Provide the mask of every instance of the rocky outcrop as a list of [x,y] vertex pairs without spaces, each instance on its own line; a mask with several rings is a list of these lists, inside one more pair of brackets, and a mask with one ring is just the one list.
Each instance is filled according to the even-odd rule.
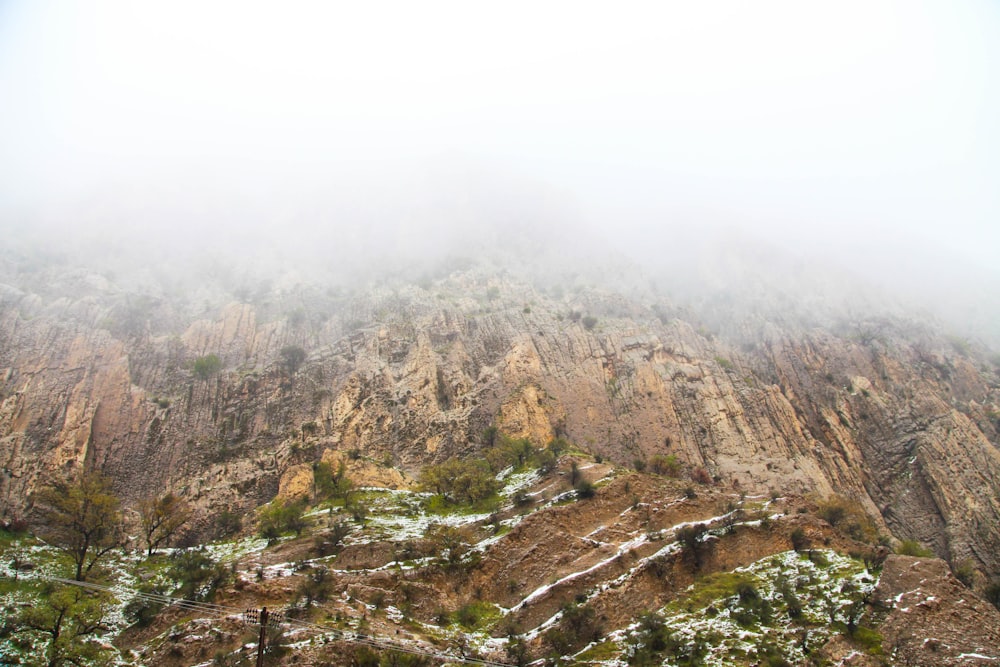
[[878,628],[883,635],[885,652],[893,657],[893,664],[935,667],[953,665],[993,664],[1000,659],[1000,611],[982,600],[952,576],[946,563],[941,560],[892,555],[885,562],[879,583],[874,593],[875,603],[888,610],[888,615]]
[[[84,296],[51,300],[9,288],[0,301],[0,500],[6,518],[29,510],[32,491],[46,480],[90,465],[109,474],[128,503],[164,488],[182,494],[203,511],[205,531],[215,509],[251,509],[281,493],[295,495],[308,485],[312,462],[349,453],[374,469],[395,467],[413,477],[424,464],[478,451],[487,426],[541,443],[563,435],[584,449],[624,464],[670,453],[691,470],[738,490],[838,494],[854,497],[898,537],[918,539],[946,559],[971,559],[986,572],[1000,572],[1000,465],[996,426],[1000,396],[996,368],[924,330],[882,329],[878,337],[780,326],[762,319],[750,330],[716,337],[688,321],[589,288],[554,297],[504,278],[469,270],[427,286],[382,287],[337,302],[285,294],[266,304],[230,303],[191,319],[165,301],[126,328],[106,322],[117,297],[98,284]],[[198,378],[191,370],[196,359],[211,353],[223,362],[218,374]],[[294,368],[282,362],[281,350],[290,346],[305,350],[305,361]]]

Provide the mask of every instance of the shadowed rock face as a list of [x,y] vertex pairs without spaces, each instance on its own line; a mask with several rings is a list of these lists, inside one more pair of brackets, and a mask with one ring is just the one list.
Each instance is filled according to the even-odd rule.
[[[272,498],[289,469],[300,476],[328,450],[355,451],[375,462],[414,474],[424,464],[478,451],[487,426],[541,443],[559,435],[620,464],[672,453],[684,464],[748,492],[773,490],[853,495],[897,537],[919,539],[947,559],[973,559],[991,573],[1000,572],[1000,456],[995,443],[1000,392],[996,368],[922,328],[888,323],[870,337],[858,326],[846,333],[771,322],[765,316],[722,337],[699,328],[694,318],[585,288],[555,297],[504,278],[469,270],[426,285],[379,288],[346,296],[306,290],[280,293],[249,303],[184,308],[168,296],[136,303],[96,280],[71,297],[42,297],[8,287],[0,296],[0,501],[5,518],[28,512],[36,486],[88,466],[107,472],[128,502],[170,488],[201,508],[205,531],[218,509],[249,509]],[[219,356],[222,370],[202,378],[191,372],[196,359],[211,354]],[[281,350],[300,346],[308,356],[299,368],[283,365]]]

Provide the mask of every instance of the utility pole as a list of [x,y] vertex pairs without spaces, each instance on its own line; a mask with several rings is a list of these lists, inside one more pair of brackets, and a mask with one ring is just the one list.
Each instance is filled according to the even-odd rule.
[[265,605],[260,612],[260,626],[258,648],[256,667],[263,667],[264,663],[264,655],[266,647],[266,635],[268,615],[268,611]]
[[268,626],[279,626],[283,621],[283,614],[280,612],[274,613],[270,612],[264,606],[261,610],[253,609],[247,609],[244,613],[244,621],[249,625],[259,625],[259,634],[256,667],[264,667],[264,655],[266,651],[267,633]]

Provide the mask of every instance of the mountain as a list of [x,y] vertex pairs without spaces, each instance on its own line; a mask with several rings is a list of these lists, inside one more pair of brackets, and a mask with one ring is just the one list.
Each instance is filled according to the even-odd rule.
[[[369,488],[369,511],[335,555],[314,553],[312,537],[231,556],[236,577],[221,599],[238,605],[287,604],[302,573],[278,573],[282,562],[307,561],[303,573],[329,566],[336,574],[337,598],[322,613],[386,633],[407,631],[430,642],[440,613],[470,613],[447,641],[466,631],[507,641],[468,648],[492,659],[510,659],[508,634],[519,637],[529,654],[594,652],[656,661],[659,628],[703,627],[676,654],[692,661],[698,645],[725,645],[708,609],[753,615],[757,659],[766,658],[768,641],[792,663],[807,660],[802,646],[845,661],[861,640],[854,633],[818,632],[827,577],[854,583],[829,623],[852,623],[852,604],[901,595],[908,561],[891,556],[877,582],[876,547],[918,543],[959,571],[981,592],[1000,571],[1000,360],[976,341],[948,334],[940,325],[869,301],[801,300],[801,283],[780,291],[767,275],[683,300],[670,296],[622,258],[588,249],[556,265],[551,242],[535,255],[528,240],[502,257],[446,258],[353,281],[319,281],[294,264],[277,273],[212,261],[131,267],[119,274],[65,254],[20,250],[4,256],[0,302],[0,515],[8,526],[25,522],[41,535],[39,490],[90,469],[106,475],[127,510],[152,494],[170,490],[194,508],[183,542],[191,545],[234,536],[223,516],[244,516],[242,536],[254,532],[254,512],[276,498],[324,507],[317,493],[319,463],[341,464],[357,488]],[[428,530],[425,495],[416,492],[422,469],[450,461],[486,458],[497,443],[524,440],[539,452],[552,442],[568,443],[548,469],[523,478],[503,472],[498,505],[459,524],[452,560]],[[193,664],[207,645],[191,639],[169,659],[171,640],[132,628],[115,640],[158,664]],[[790,613],[778,581],[811,580],[799,587],[810,619],[798,641],[774,629],[770,614]],[[867,616],[884,626],[886,646],[910,646],[892,605]],[[923,565],[951,595],[947,605],[961,605],[961,585],[941,565]],[[939,644],[936,663],[911,656],[894,664],[959,664],[962,653]],[[684,550],[683,527],[705,526],[692,544],[709,545],[701,557]],[[698,592],[710,573],[733,576],[713,595]],[[593,498],[572,491],[579,471],[597,488]],[[312,519],[317,541],[334,527],[333,519]],[[228,627],[216,644],[230,647],[239,632]],[[400,519],[409,513],[425,522],[411,532]],[[794,544],[795,529],[808,536],[809,549]],[[592,623],[608,641],[586,640]],[[993,620],[992,607],[979,605],[976,613]],[[979,643],[996,649],[995,633]]]

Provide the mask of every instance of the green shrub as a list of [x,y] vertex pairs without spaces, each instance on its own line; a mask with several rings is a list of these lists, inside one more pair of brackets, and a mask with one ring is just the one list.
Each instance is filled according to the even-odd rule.
[[797,620],[803,615],[803,609],[801,601],[796,594],[794,589],[786,577],[782,577],[778,582],[777,589],[785,603],[787,612],[791,620]]
[[123,614],[128,621],[140,627],[148,627],[166,604],[153,596],[165,596],[170,592],[165,586],[151,583],[141,583],[138,588],[138,592],[142,595],[136,595],[123,607]]
[[215,523],[217,533],[222,537],[229,537],[239,532],[242,528],[242,518],[238,513],[225,509],[216,516]]
[[808,549],[810,545],[810,541],[804,530],[800,527],[796,527],[790,534],[790,539],[794,550],[798,552]]
[[168,576],[180,584],[176,593],[187,600],[198,601],[207,601],[212,599],[217,589],[224,585],[230,580],[232,573],[226,566],[214,560],[204,550],[189,550],[173,553],[170,558],[171,564],[168,570]]
[[272,543],[285,533],[294,532],[296,536],[300,535],[307,525],[304,515],[305,505],[303,501],[287,503],[281,498],[274,500],[260,512],[258,533]]
[[970,588],[974,586],[976,574],[976,570],[973,562],[968,559],[954,565],[952,569],[954,576],[966,586]]
[[817,508],[817,515],[842,533],[856,540],[869,543],[874,543],[878,537],[877,527],[862,507],[857,501],[840,496],[834,495],[819,502]]
[[441,496],[448,502],[456,504],[473,504],[486,499],[498,492],[502,486],[491,471],[485,460],[465,460],[453,459],[441,464],[424,467],[419,477],[421,488]]
[[210,354],[205,356],[199,357],[194,361],[193,369],[195,376],[202,380],[206,380],[216,374],[221,370],[222,364],[221,360],[216,354]]
[[301,580],[296,590],[295,598],[302,601],[305,607],[310,607],[316,602],[324,602],[331,596],[334,590],[334,578],[326,567],[321,566],[313,569]]
[[681,465],[676,456],[672,454],[666,455],[658,454],[660,455],[654,455],[650,461],[650,468],[653,473],[660,475],[664,475],[675,478],[680,475]]
[[353,488],[353,484],[346,474],[346,465],[342,460],[335,471],[329,462],[321,461],[314,466],[314,480],[317,496],[324,498],[345,498]]
[[281,368],[290,375],[294,375],[306,359],[306,353],[304,349],[298,346],[285,346],[279,352]]
[[475,601],[464,605],[454,612],[451,616],[452,619],[467,630],[474,630],[488,624],[492,621],[498,619],[500,615],[496,607],[488,602],[479,601]]
[[896,554],[919,557],[932,557],[933,553],[917,541],[915,540],[902,540],[895,550]]

